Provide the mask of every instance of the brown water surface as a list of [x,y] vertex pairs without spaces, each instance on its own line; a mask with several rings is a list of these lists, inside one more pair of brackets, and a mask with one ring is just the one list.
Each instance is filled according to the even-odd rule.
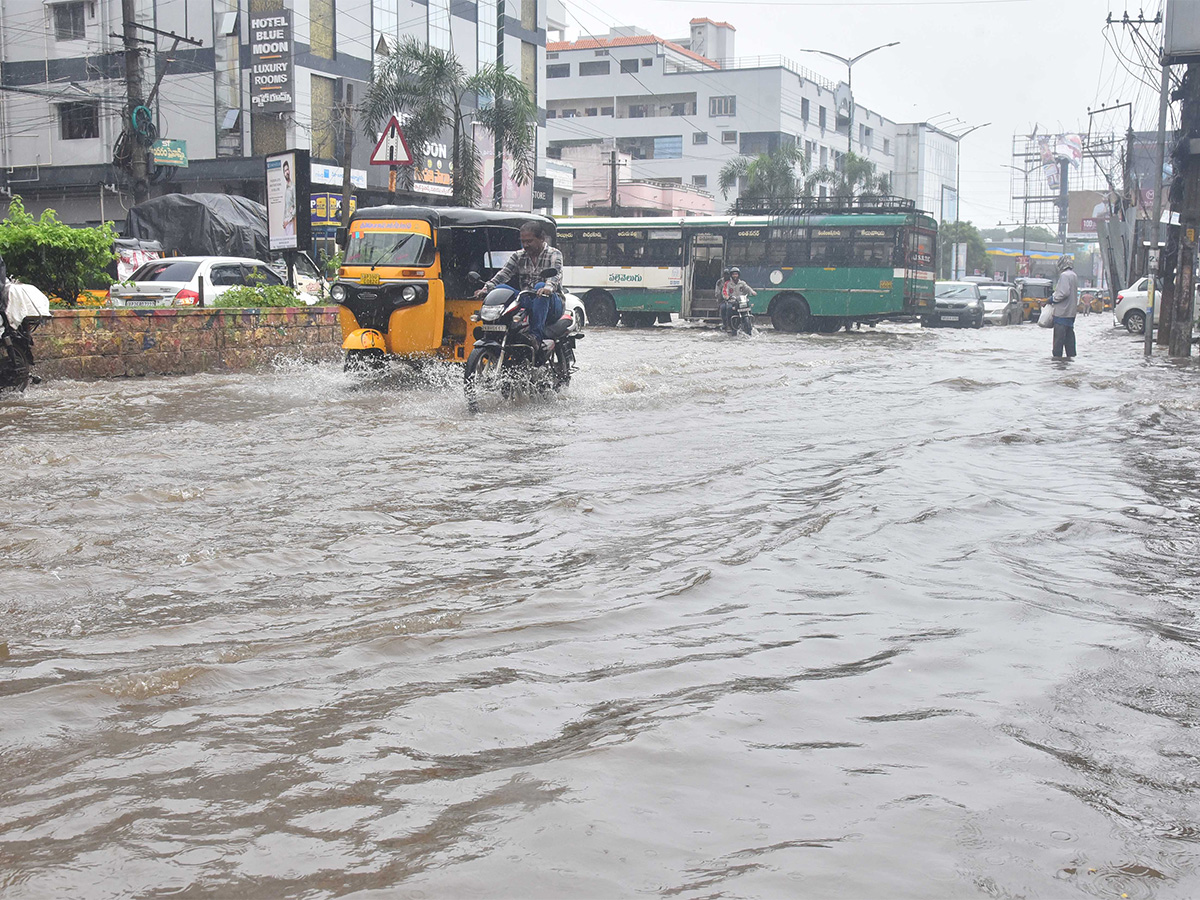
[[1052,363],[1049,333],[1031,326],[931,332],[900,325],[835,336],[760,334],[747,341],[692,327],[591,331],[579,350],[581,369],[565,396],[467,413],[452,369],[417,384],[349,379],[336,367],[283,363],[270,374],[49,384],[0,399],[3,587],[0,682],[0,897],[305,897],[1194,897],[1200,893],[1200,657],[1197,653],[1200,514],[1200,370],[1141,358],[1140,342],[1095,315],[1079,321],[1080,360]]

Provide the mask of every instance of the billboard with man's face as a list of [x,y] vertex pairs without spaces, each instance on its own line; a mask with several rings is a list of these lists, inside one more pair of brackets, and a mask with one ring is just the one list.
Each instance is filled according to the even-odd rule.
[[309,243],[310,223],[309,152],[301,150],[290,150],[266,156],[266,199],[269,245],[271,250],[307,248]]

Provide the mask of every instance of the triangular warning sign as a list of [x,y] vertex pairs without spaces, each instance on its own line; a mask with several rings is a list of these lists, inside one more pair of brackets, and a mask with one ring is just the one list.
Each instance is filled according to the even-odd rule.
[[412,166],[414,161],[399,123],[397,117],[393,115],[383,131],[370,158],[370,164],[376,165],[399,166]]

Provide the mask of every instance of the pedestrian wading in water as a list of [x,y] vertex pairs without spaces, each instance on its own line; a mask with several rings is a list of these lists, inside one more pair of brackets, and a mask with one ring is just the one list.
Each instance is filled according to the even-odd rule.
[[1078,279],[1073,267],[1073,258],[1067,254],[1059,258],[1057,266],[1059,274],[1055,289],[1051,297],[1047,302],[1053,305],[1053,358],[1062,358],[1065,349],[1065,356],[1069,359],[1076,357],[1076,337],[1074,328],[1078,305]]

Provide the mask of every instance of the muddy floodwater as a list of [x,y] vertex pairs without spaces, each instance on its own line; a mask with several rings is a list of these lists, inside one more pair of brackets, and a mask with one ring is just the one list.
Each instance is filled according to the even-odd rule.
[[1037,897],[1192,898],[1200,895],[1200,483],[1200,365],[1142,361],[1141,343],[1096,314],[1079,320],[1079,359],[1069,365],[1049,359],[1050,332],[1030,326],[960,331],[891,324],[850,334],[726,336],[705,328],[593,329],[579,347],[579,370],[565,395],[466,412],[456,370],[360,383],[333,365],[282,362],[268,373],[43,385],[0,400],[0,559],[0,898],[31,898]]

